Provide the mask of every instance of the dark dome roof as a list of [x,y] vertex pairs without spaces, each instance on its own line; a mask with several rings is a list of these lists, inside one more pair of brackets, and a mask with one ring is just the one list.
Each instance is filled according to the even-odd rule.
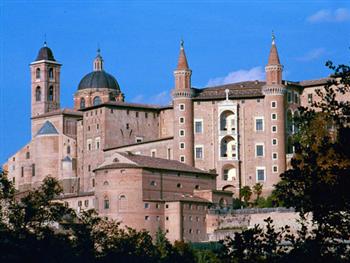
[[45,46],[40,49],[38,55],[36,59],[36,61],[45,60],[55,61],[52,50],[46,46],[46,43]]
[[111,75],[102,70],[103,71],[94,71],[84,76],[80,82],[78,88],[78,90],[87,89],[91,89],[89,88],[96,89],[100,89],[105,88],[109,89],[120,90],[119,85],[116,79]]

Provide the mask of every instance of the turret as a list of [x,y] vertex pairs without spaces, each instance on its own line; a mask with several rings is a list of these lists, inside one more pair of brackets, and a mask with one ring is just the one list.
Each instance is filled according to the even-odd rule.
[[174,159],[185,163],[192,166],[194,165],[194,145],[193,122],[193,104],[192,100],[191,77],[192,72],[189,68],[184,48],[184,43],[182,40],[181,42],[177,68],[174,72],[175,82],[175,87],[172,94],[173,96],[174,118]]

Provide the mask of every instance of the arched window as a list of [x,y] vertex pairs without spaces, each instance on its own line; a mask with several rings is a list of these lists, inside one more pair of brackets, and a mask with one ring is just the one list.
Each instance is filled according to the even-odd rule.
[[128,202],[127,204],[127,199],[125,195],[120,195],[118,199],[119,205],[119,210],[126,210],[127,208]]
[[109,199],[106,195],[104,198],[104,209],[109,209],[110,208],[110,204]]
[[99,96],[95,96],[97,97],[94,97],[93,101],[93,105],[95,106],[101,104],[101,100]]
[[36,86],[35,97],[36,97],[36,101],[41,101],[41,89],[39,85],[37,88]]
[[81,109],[85,108],[85,100],[86,99],[82,98],[80,100],[80,107]]
[[289,136],[287,139],[287,154],[292,154],[293,152],[293,145],[292,136]]
[[230,136],[225,136],[221,141],[220,147],[220,151],[221,157],[234,158],[236,157],[236,142],[234,138]]
[[299,121],[300,116],[299,112],[297,109],[294,113],[293,121],[294,133],[297,133],[299,130],[299,125],[300,119]]
[[225,165],[223,168],[222,172],[223,180],[228,181],[235,181],[237,176],[237,172],[236,168],[232,165],[228,164],[230,165]]
[[220,116],[220,130],[223,131],[234,132],[236,127],[235,126],[235,116],[233,112],[228,110],[223,112],[222,112]]
[[53,101],[54,97],[54,91],[53,86],[50,86],[48,90],[48,101]]
[[67,154],[70,154],[71,152],[71,148],[68,144],[67,149]]
[[54,77],[53,68],[50,68],[49,71],[49,79],[54,79]]
[[36,79],[40,79],[41,77],[41,73],[40,68],[37,68],[36,71]]

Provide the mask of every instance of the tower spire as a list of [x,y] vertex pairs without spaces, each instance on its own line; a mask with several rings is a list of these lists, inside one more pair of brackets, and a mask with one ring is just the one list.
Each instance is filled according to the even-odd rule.
[[184,47],[184,42],[181,38],[180,45],[180,54],[179,54],[177,70],[189,70],[189,68],[185,52]]
[[275,35],[273,30],[272,33],[272,42],[269,57],[268,61],[268,65],[280,65],[280,62],[278,53],[275,41]]

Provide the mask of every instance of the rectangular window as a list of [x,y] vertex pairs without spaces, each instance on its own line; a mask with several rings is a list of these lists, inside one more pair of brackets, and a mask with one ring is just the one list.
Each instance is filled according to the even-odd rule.
[[85,207],[88,207],[89,205],[89,200],[85,200],[84,203]]
[[203,159],[203,146],[196,146],[195,149],[195,158],[198,159]]
[[35,176],[35,164],[32,164],[32,176]]
[[180,131],[179,129],[179,135],[180,137],[184,137],[185,135],[185,130],[181,129]]
[[263,131],[264,129],[264,119],[262,117],[258,117],[256,118],[255,119],[255,131]]
[[271,108],[277,108],[277,102],[276,101],[272,101],[271,104]]
[[146,111],[145,116],[145,118],[148,118],[148,113]]
[[292,95],[291,91],[287,91],[287,99],[288,103],[291,103],[292,101]]
[[181,124],[185,123],[185,118],[184,117],[180,117],[179,120],[180,125]]
[[313,103],[313,94],[308,94],[308,103],[311,104]]
[[263,157],[264,155],[264,145],[262,144],[257,144],[256,147],[256,157]]
[[179,109],[180,111],[184,111],[185,109],[185,104],[179,104]]
[[275,152],[272,153],[272,158],[273,160],[277,160],[278,158],[278,154]]
[[143,142],[143,138],[141,137],[136,137],[135,139],[136,143],[140,143]]
[[277,139],[275,138],[273,138],[272,141],[272,145],[276,146],[278,143]]
[[264,181],[266,180],[265,175],[265,167],[257,167],[256,170],[256,180],[259,181]]
[[92,141],[93,140],[89,139],[87,141],[87,150],[90,151],[91,151],[92,147]]
[[145,209],[148,209],[149,207],[149,203],[145,203],[144,206]]
[[24,167],[22,165],[21,170],[21,177],[24,177]]
[[149,216],[145,216],[145,220],[148,221],[149,220]]
[[180,157],[180,162],[184,163],[185,161],[185,157],[186,156],[182,155]]
[[273,165],[272,168],[272,172],[274,173],[278,173],[278,166],[277,165]]
[[276,133],[277,131],[277,126],[275,125],[274,124],[271,128],[272,133]]
[[277,114],[276,113],[272,113],[271,116],[271,120],[277,120]]
[[200,134],[198,133],[203,133],[203,121],[201,120],[195,120],[195,133]]
[[179,147],[181,149],[185,149],[185,143],[184,142],[180,142]]
[[139,115],[139,112],[137,112],[135,113],[136,117],[137,119]]
[[110,200],[106,199],[104,201],[104,209],[109,209],[110,207],[109,201]]
[[169,159],[170,161],[171,157],[171,148],[167,148],[167,159]]
[[95,138],[95,149],[97,149],[97,151],[100,147],[100,137],[96,137],[98,138]]
[[156,150],[154,149],[152,150],[151,151],[151,157],[155,158],[156,156]]

